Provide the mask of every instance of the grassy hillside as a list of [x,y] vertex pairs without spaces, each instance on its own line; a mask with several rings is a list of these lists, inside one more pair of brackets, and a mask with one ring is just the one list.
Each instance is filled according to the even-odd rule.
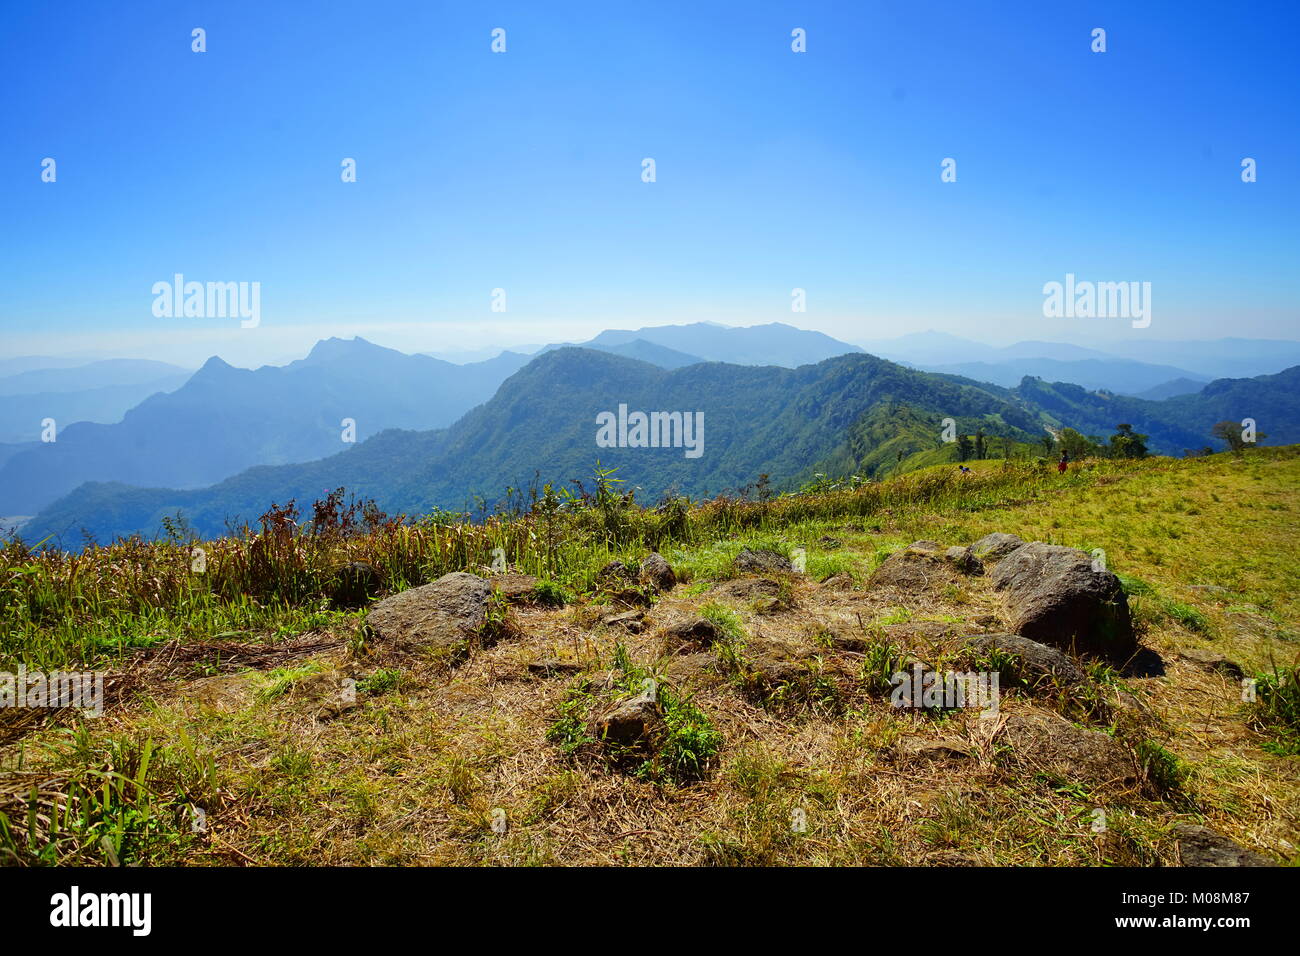
[[[313,529],[294,532],[285,513],[267,515],[258,532],[203,543],[206,570],[195,574],[189,538],[38,555],[12,542],[0,549],[0,666],[108,668],[107,716],[82,720],[74,712],[0,711],[0,854],[22,863],[344,864],[387,863],[788,863],[1150,865],[1175,861],[1171,826],[1200,821],[1275,859],[1294,862],[1300,841],[1300,778],[1294,691],[1300,604],[1290,585],[1300,556],[1300,448],[1201,458],[1077,462],[1066,475],[1027,463],[977,463],[970,477],[943,466],[851,490],[648,510],[630,506],[607,477],[587,501],[549,502],[470,526],[433,519],[408,527],[325,504]],[[1053,713],[1113,737],[1133,759],[1140,774],[1122,787],[1024,763],[1002,729],[965,710],[923,717],[891,708],[880,680],[910,656],[969,668],[961,638],[1000,629],[1001,601],[981,577],[918,594],[872,584],[870,574],[888,554],[919,538],[964,545],[993,530],[1104,552],[1129,592],[1142,643],[1162,664],[1126,670],[1091,662],[1081,685],[1004,686],[1003,717]],[[343,563],[369,561],[392,593],[458,569],[485,573],[498,546],[514,570],[539,575],[546,604],[496,605],[493,636],[462,659],[388,648],[366,628],[366,611],[331,610],[328,598]],[[604,678],[620,694],[649,676],[660,682],[671,729],[658,751],[630,764],[592,750],[578,720]],[[678,570],[678,586],[649,600],[637,629],[609,616],[624,609],[596,575],[610,558],[636,559],[655,547]],[[754,599],[730,562],[744,546],[807,550],[807,574],[774,575],[776,594]],[[665,627],[702,615],[726,635],[714,655],[666,653]],[[1195,654],[1212,648],[1259,677],[1259,700],[1243,703],[1238,682]],[[791,651],[779,670],[760,670],[754,649],[777,642]],[[356,680],[355,704],[335,705],[343,680]]]

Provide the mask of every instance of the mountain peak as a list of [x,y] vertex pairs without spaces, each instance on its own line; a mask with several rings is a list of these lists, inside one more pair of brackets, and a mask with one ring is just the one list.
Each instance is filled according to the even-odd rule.
[[220,376],[236,370],[235,367],[226,362],[218,356],[213,355],[199,368],[193,377],[195,378]]

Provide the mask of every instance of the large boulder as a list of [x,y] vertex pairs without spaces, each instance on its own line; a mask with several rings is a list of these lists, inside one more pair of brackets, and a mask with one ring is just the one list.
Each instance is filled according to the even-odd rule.
[[1118,578],[1110,571],[1095,570],[1090,555],[1076,549],[1036,542],[1022,545],[997,564],[990,577],[996,589],[1005,592],[1005,613],[1012,630],[1023,637],[1079,653],[1091,654],[1118,662],[1128,661],[1137,650],[1127,598]]
[[406,590],[377,602],[370,610],[367,621],[379,642],[406,648],[424,647],[462,651],[481,644],[487,632],[489,603],[492,595],[492,584],[484,578],[464,572],[455,572],[443,576],[433,583]]

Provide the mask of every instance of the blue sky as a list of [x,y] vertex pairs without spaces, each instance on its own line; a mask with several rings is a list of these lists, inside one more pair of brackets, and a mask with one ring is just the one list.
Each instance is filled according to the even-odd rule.
[[[854,342],[933,328],[994,343],[1023,339],[1295,337],[1300,323],[1300,68],[1291,48],[1300,18],[1295,4],[851,3],[82,3],[6,7],[0,75],[1,354],[100,352],[197,362],[212,353],[243,363],[293,356],[324,335],[358,335],[408,350],[445,350],[580,338],[604,328],[710,320],[739,325],[782,320]],[[1136,331],[1124,319],[1044,319],[1042,285],[1070,272],[1086,280],[1152,282],[1152,326]],[[154,318],[151,285],[178,272],[193,280],[261,282],[261,325],[249,330],[226,318]],[[790,289],[807,289],[808,312],[791,314]],[[1257,159],[1259,182],[1241,183],[1240,161]],[[191,53],[191,28],[207,29],[207,53]],[[340,182],[342,158],[357,159],[358,182]],[[40,182],[40,161],[56,158],[58,182]],[[1107,30],[1107,53],[1090,52],[1092,28]],[[957,160],[957,183],[939,181],[944,157]],[[508,312],[490,312],[492,289],[506,289]],[[807,53],[790,51],[793,28],[807,30]],[[490,52],[494,27],[506,29],[507,53]],[[655,158],[657,182],[641,182],[642,158]]]

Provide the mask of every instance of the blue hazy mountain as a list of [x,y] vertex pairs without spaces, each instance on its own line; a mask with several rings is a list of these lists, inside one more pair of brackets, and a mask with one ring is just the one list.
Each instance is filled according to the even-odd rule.
[[82,422],[59,426],[54,443],[42,443],[13,455],[0,466],[0,514],[30,514],[86,481],[116,481],[137,485],[186,488],[208,485],[252,466],[314,460],[347,447],[345,419],[354,421],[357,442],[387,428],[429,429],[450,425],[470,408],[490,397],[507,376],[529,361],[530,357],[508,352],[486,362],[455,365],[426,356],[408,355],[357,339],[323,339],[307,357],[283,366],[266,366],[253,370],[235,368],[214,356],[175,391],[151,395],[113,424]]
[[689,324],[646,327],[635,330],[606,330],[582,345],[592,348],[613,348],[640,340],[707,360],[743,365],[775,365],[790,368],[816,363],[835,356],[863,351],[857,346],[843,342],[819,332],[799,329],[781,322],[747,327],[730,327],[707,322]]

